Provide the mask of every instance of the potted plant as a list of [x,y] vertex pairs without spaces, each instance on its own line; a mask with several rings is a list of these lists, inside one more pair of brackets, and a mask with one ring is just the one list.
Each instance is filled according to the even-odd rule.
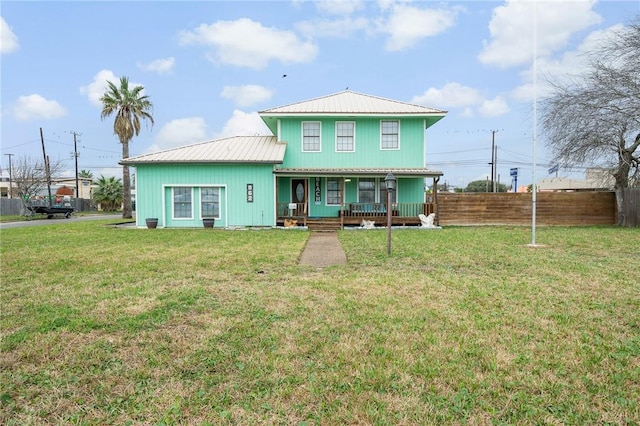
[[206,217],[202,219],[204,227],[207,228],[214,228],[215,218],[210,217]]
[[146,218],[146,225],[148,229],[153,229],[157,228],[158,220],[158,218]]

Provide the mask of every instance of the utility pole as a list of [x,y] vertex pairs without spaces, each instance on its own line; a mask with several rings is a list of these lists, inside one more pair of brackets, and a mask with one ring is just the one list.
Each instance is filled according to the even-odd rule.
[[493,157],[494,167],[493,188],[493,192],[498,192],[498,186],[499,178],[497,170],[497,146],[494,146],[494,152]]
[[11,157],[15,154],[4,154],[7,155],[9,158],[9,183],[8,198],[12,198],[12,159]]
[[490,192],[496,192],[496,187],[497,165],[497,152],[495,142],[495,135],[499,130],[492,130],[492,145],[491,162],[489,163],[491,166],[491,188]]
[[45,172],[47,181],[48,193],[49,197],[48,202],[48,207],[52,207],[51,181],[49,161],[45,148],[43,132],[42,128],[40,128],[40,133],[43,155]]
[[[76,136],[78,136],[78,134],[77,133],[72,131],[73,132],[71,132],[74,138],[74,147],[75,169],[75,182],[76,188],[75,195],[76,201],[79,197],[79,188],[78,167],[78,157],[79,155],[77,149],[77,141]],[[77,200],[76,202],[76,207],[77,205]]]

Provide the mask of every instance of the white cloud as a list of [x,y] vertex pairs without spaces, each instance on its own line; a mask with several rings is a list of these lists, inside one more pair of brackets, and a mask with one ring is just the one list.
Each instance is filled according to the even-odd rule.
[[14,115],[17,120],[24,121],[32,119],[54,119],[62,117],[66,115],[66,109],[56,101],[46,99],[38,94],[33,94],[31,95],[19,97],[14,107]]
[[221,96],[227,99],[231,99],[237,106],[244,107],[250,106],[263,101],[270,99],[274,92],[271,90],[262,86],[256,85],[243,85],[241,86],[225,86],[221,92]]
[[137,64],[139,68],[145,71],[156,72],[160,74],[166,73],[172,70],[172,69],[175,64],[175,57],[170,57],[166,58],[158,59],[146,64],[142,63]]
[[459,8],[421,9],[416,7],[402,4],[392,6],[390,15],[387,20],[380,25],[379,31],[391,35],[385,46],[386,50],[396,51],[412,47],[422,39],[440,34],[454,25],[458,14],[462,10]]
[[207,133],[207,126],[203,118],[199,117],[191,117],[187,118],[182,118],[173,120],[164,125],[160,130],[154,140],[154,144],[145,151],[147,152],[154,152],[173,148],[208,140]]
[[107,88],[107,81],[111,81],[118,84],[119,79],[112,71],[104,69],[98,72],[94,77],[93,81],[89,84],[80,88],[80,93],[87,96],[91,103],[97,106],[101,106],[100,98],[103,96]]
[[414,97],[410,102],[431,107],[447,109],[452,108],[462,108],[461,116],[467,118],[474,117],[477,113],[486,117],[493,117],[502,115],[506,113],[510,110],[504,97],[498,96],[490,100],[486,99],[478,90],[455,82],[450,82],[440,89],[434,88],[429,88],[422,94]]
[[477,90],[460,84],[455,82],[451,82],[439,89],[433,87],[428,89],[422,94],[414,97],[410,102],[435,108],[456,108],[477,105],[483,102],[484,98]]
[[461,113],[460,114],[461,117],[466,118],[471,118],[475,117],[475,113],[473,109],[469,107],[465,107]]
[[315,2],[316,8],[321,12],[329,14],[340,15],[347,15],[352,13],[364,7],[364,0],[320,0]]
[[220,133],[216,134],[216,138],[221,138],[225,137],[238,136],[267,135],[271,135],[270,131],[256,111],[248,113],[236,109],[233,113],[232,117],[227,121]]
[[14,34],[11,28],[8,24],[3,17],[0,17],[0,54],[10,53],[16,51],[19,47],[18,37]]
[[235,136],[270,135],[271,133],[260,117],[257,112],[253,112],[247,113],[240,110],[234,110],[233,114],[224,125],[221,131],[212,136],[207,134],[207,126],[204,119],[200,117],[192,117],[173,120],[162,127],[151,146],[145,150],[145,153],[155,152],[220,138]]
[[179,35],[182,44],[203,44],[214,48],[214,59],[223,63],[256,69],[264,69],[273,59],[286,64],[297,63],[308,63],[316,57],[318,49],[314,43],[309,41],[301,41],[293,32],[264,27],[259,23],[247,18],[243,18],[233,21],[218,21],[210,25],[202,24],[193,31],[184,31]]
[[378,0],[378,8],[379,6],[380,10],[385,11],[390,9],[394,6],[393,5],[397,3],[397,0]]
[[322,20],[322,19],[302,21],[296,24],[296,28],[302,33],[311,37],[326,37],[347,38],[357,31],[367,31],[370,27],[370,21],[365,18],[356,18],[346,17],[346,18],[334,20]]
[[607,39],[614,33],[624,28],[624,24],[618,24],[603,30],[598,30],[589,34],[575,50],[565,52],[560,58],[556,59],[551,57],[541,58],[537,61],[538,74],[536,79],[535,90],[533,80],[533,67],[531,66],[520,73],[523,83],[511,92],[511,97],[519,101],[529,101],[533,99],[534,93],[539,97],[547,96],[552,90],[549,81],[553,81],[557,83],[569,83],[571,79],[578,77],[589,69],[589,60],[593,52]]
[[503,115],[509,112],[510,110],[505,99],[501,96],[498,96],[493,99],[483,101],[478,110],[480,114],[485,117],[495,117]]
[[534,52],[533,36],[534,32],[534,19],[536,22],[536,48],[538,57],[548,56],[561,49],[565,48],[573,34],[601,21],[601,17],[591,10],[596,0],[558,1],[549,1],[541,3],[534,1],[527,1],[507,0],[504,5],[495,8],[489,27],[491,37],[490,41],[484,41],[484,47],[478,58],[482,63],[495,65],[506,68],[526,64],[532,60]]

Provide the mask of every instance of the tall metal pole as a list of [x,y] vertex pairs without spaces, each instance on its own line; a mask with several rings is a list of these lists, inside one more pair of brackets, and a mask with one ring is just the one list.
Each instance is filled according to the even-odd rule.
[[532,164],[532,235],[531,246],[536,246],[536,209],[537,197],[536,174],[536,152],[537,130],[537,2],[533,2],[534,6],[533,29],[533,119]]
[[12,198],[12,156],[15,154],[4,154],[7,155],[9,158],[9,183],[8,198]]
[[387,194],[387,230],[388,228],[387,237],[387,254],[390,255],[391,253],[391,237],[392,215],[392,211],[391,194],[396,188],[396,178],[390,171],[385,178],[385,186]]

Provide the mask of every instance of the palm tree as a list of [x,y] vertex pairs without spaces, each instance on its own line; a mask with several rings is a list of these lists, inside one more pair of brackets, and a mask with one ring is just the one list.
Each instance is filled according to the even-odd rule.
[[[141,119],[150,121],[153,126],[154,121],[150,111],[153,107],[147,96],[143,94],[144,86],[136,86],[130,89],[128,78],[123,76],[120,80],[120,87],[108,80],[108,88],[100,100],[103,106],[101,116],[103,120],[114,113],[116,114],[114,122],[114,132],[122,146],[122,159],[129,158],[129,143],[133,137],[139,135]],[[129,167],[123,164],[123,218],[132,218],[131,189]]]
[[83,169],[79,172],[79,175],[77,175],[81,178],[89,179],[93,179],[93,173],[90,171]]
[[123,185],[120,179],[113,177],[106,178],[101,175],[97,182],[97,188],[93,194],[94,201],[100,204],[103,211],[114,211],[118,210],[123,201]]

